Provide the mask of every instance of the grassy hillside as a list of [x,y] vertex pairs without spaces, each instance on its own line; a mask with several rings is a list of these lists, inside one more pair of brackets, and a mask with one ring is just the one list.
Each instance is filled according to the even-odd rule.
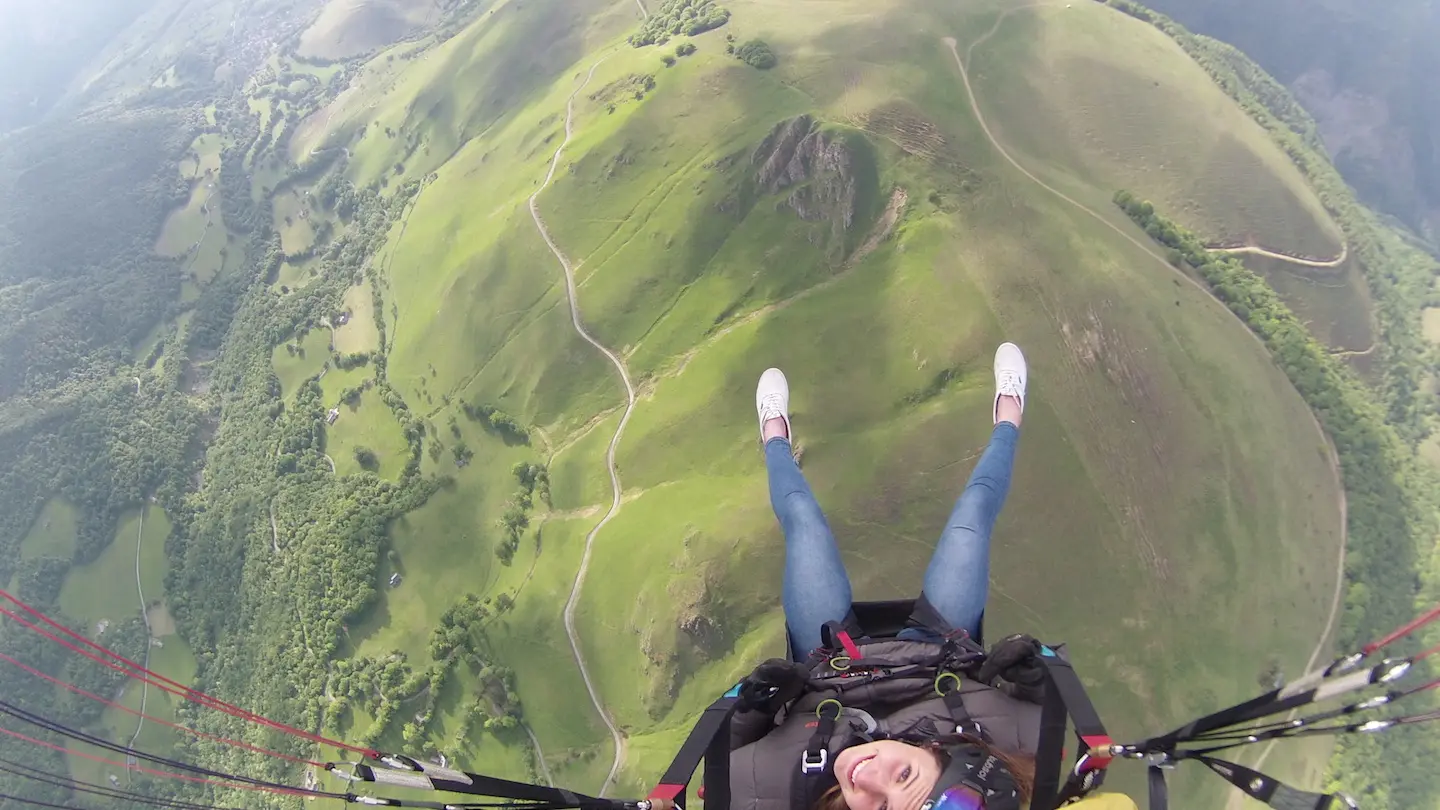
[[1321,344],[1340,352],[1366,352],[1376,341],[1375,328],[1371,320],[1373,304],[1358,259],[1350,259],[1338,268],[1321,270],[1299,266],[1287,261],[1267,257],[1247,256],[1244,263],[1268,282],[1306,324]]
[[301,34],[297,53],[303,57],[316,57],[326,60],[336,60],[358,55],[398,40],[417,28],[434,22],[441,4],[436,0],[330,0],[312,25]]
[[1329,259],[1340,253],[1341,235],[1299,170],[1254,122],[1169,37],[1142,22],[1087,2],[1066,5],[1041,3],[1018,7],[995,22],[994,35],[973,41],[974,80],[988,112],[1007,141],[1030,156],[1035,169],[1056,180],[1109,188],[1131,188],[1216,245],[1258,245],[1297,256]]
[[[527,582],[490,644],[515,675],[549,765],[574,769],[577,789],[596,789],[609,759],[608,739],[577,686],[558,618],[579,543],[609,502],[603,459],[624,397],[612,367],[571,329],[560,270],[525,206],[564,137],[566,101],[575,90],[574,137],[538,205],[557,243],[576,264],[581,308],[591,332],[623,355],[642,395],[617,453],[626,502],[598,537],[576,624],[608,710],[630,737],[621,793],[650,780],[696,711],[758,657],[778,652],[780,537],[767,503],[750,402],[755,376],[772,363],[789,371],[805,462],[865,599],[913,593],[939,528],[988,432],[989,354],[1002,338],[1027,347],[1034,381],[1015,488],[997,537],[990,633],[1026,629],[1070,641],[1098,700],[1122,736],[1245,696],[1269,653],[1293,673],[1308,657],[1329,606],[1339,534],[1338,491],[1322,438],[1298,396],[1234,316],[1164,264],[1107,205],[1115,185],[1132,177],[1160,192],[1203,200],[1192,213],[1224,239],[1240,210],[1281,209],[1260,240],[1297,252],[1339,250],[1312,198],[1261,133],[1170,173],[1130,170],[1088,147],[1038,154],[999,76],[1041,76],[1056,55],[1025,37],[1043,19],[1046,42],[1075,54],[1103,52],[1111,72],[1205,79],[1183,54],[1096,4],[1014,15],[976,53],[975,84],[992,130],[1035,172],[1102,211],[1099,222],[1012,168],[988,145],[942,36],[955,36],[961,53],[996,27],[998,2],[882,4],[827,0],[802,31],[792,2],[732,2],[729,26],[692,38],[699,51],[666,69],[657,49],[624,46],[634,4],[501,4],[451,41],[404,65],[377,57],[350,93],[302,124],[291,151],[350,143],[356,182],[435,172],[381,254],[391,383],[424,412],[453,483],[391,532],[406,580],[353,639],[363,653],[398,647],[423,660],[420,636],[464,589],[493,597]],[[803,114],[849,157],[854,206],[848,229],[795,213],[791,190],[767,191],[751,156],[777,124]],[[494,556],[512,459],[549,459],[554,513],[506,566]],[[1101,94],[1080,99],[1097,119],[1124,119],[1139,149],[1162,149],[1142,133],[1170,130],[1171,107]],[[529,448],[488,439],[463,413],[462,403],[497,406],[530,428]],[[1233,129],[1223,96],[1205,96],[1216,114],[1184,118],[1187,141],[1170,146],[1173,161]],[[725,55],[726,34],[769,41],[781,65],[761,73]],[[1125,593],[1121,612],[1105,623],[1074,609],[1100,593]],[[1250,184],[1197,185],[1214,166],[1241,167]],[[478,461],[457,471],[448,453],[462,438]],[[1224,631],[1259,615],[1272,617],[1241,639]],[[454,92],[510,77],[499,95]],[[569,758],[575,749],[599,750],[600,764]],[[556,44],[528,56],[536,37]],[[416,580],[454,586],[410,590]]]

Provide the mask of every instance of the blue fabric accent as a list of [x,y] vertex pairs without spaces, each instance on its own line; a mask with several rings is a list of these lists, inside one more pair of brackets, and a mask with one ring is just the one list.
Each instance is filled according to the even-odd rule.
[[742,683],[738,683],[724,694],[723,697],[729,698],[730,697],[738,697]]

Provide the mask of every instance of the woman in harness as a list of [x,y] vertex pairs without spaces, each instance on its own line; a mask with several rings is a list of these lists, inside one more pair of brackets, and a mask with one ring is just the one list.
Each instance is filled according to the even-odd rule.
[[787,379],[779,369],[768,369],[759,380],[756,399],[772,504],[786,539],[782,600],[790,643],[790,661],[772,659],[746,679],[731,730],[731,809],[739,810],[1006,810],[1029,800],[1041,723],[1038,693],[1044,677],[1034,661],[1040,645],[1027,637],[1011,637],[997,646],[983,665],[963,679],[957,672],[984,657],[978,643],[987,595],[990,535],[1007,494],[1025,401],[1027,369],[1021,349],[1007,342],[996,350],[992,437],[953,510],[924,576],[923,588],[905,628],[887,640],[866,640],[852,608],[851,587],[831,530],[793,455]]

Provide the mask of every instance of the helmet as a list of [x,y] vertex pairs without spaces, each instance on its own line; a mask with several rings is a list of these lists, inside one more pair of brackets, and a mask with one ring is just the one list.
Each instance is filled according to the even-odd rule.
[[964,744],[949,748],[944,753],[949,759],[926,802],[919,810],[1020,810],[1020,796],[1014,779],[1003,761],[976,744]]

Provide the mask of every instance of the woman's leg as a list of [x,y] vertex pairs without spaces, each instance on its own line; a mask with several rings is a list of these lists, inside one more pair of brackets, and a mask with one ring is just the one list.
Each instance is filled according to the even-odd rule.
[[991,532],[1008,492],[1019,429],[1008,421],[995,425],[989,445],[974,470],[965,489],[957,501],[925,574],[923,592],[929,602],[951,627],[968,631],[973,636],[977,636],[988,594],[989,553]]
[[926,599],[952,628],[965,630],[977,639],[987,598],[991,533],[1009,491],[1027,380],[1026,364],[1019,348],[1007,343],[998,349],[995,362],[996,392],[993,413],[995,424],[990,441],[952,512],[925,574],[923,592]]
[[799,661],[810,651],[822,645],[821,628],[827,621],[843,621],[851,608],[852,590],[836,542],[820,507],[794,459],[789,440],[774,437],[765,444],[765,454],[771,501],[785,538],[786,556],[782,588],[782,602],[792,643],[792,655]]
[[836,542],[817,501],[794,458],[789,436],[788,403],[788,385],[780,371],[771,369],[762,377],[757,397],[771,502],[785,538],[786,556],[782,588],[782,603],[792,643],[791,655],[802,661],[809,651],[822,646],[821,628],[828,621],[844,621],[851,608],[851,587]]

